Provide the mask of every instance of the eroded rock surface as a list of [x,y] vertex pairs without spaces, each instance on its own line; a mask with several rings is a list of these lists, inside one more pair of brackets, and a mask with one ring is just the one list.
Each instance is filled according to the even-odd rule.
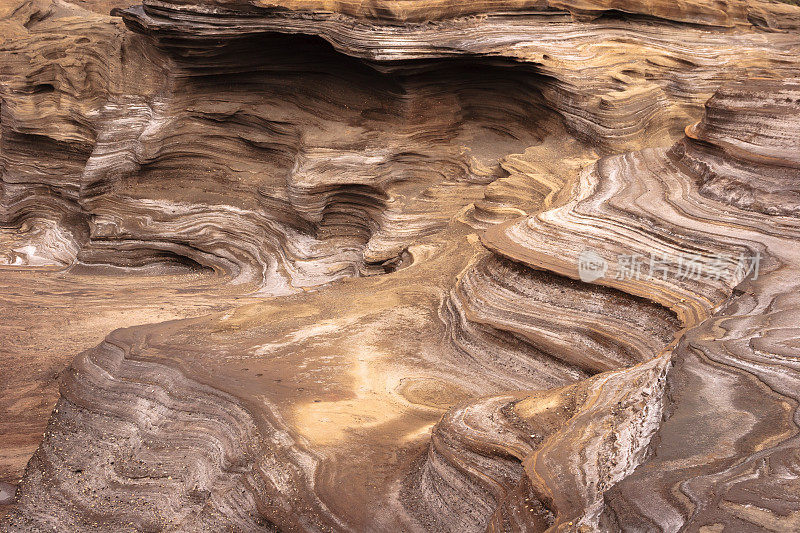
[[697,531],[790,531],[800,528],[798,414],[800,178],[800,7],[769,1],[673,2],[528,0],[495,2],[156,1],[130,7],[118,2],[27,0],[0,7],[0,334],[4,364],[0,472],[14,501],[6,505],[3,531]]

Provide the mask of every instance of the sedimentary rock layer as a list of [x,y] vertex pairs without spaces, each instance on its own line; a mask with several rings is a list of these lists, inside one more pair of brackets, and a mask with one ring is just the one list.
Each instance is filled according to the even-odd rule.
[[[791,208],[794,166],[790,164],[794,136],[782,134],[797,127],[798,107],[775,108],[770,128],[750,130],[746,148],[733,152],[732,124],[740,120],[739,114],[722,115],[731,107],[764,113],[759,96],[768,94],[784,103],[795,91],[795,81],[752,80],[727,88],[710,100],[704,120],[686,131],[710,131],[717,142],[693,151],[697,136],[689,136],[669,150],[650,150],[604,159],[584,175],[572,202],[534,217],[490,229],[485,242],[498,253],[536,267],[578,278],[578,246],[610,259],[658,257],[659,270],[635,272],[626,263],[593,282],[647,297],[674,310],[689,328],[674,350],[656,359],[671,357],[674,366],[667,380],[668,415],[656,426],[650,458],[634,472],[607,478],[610,451],[597,462],[585,462],[588,442],[609,437],[600,422],[610,405],[599,401],[571,419],[573,439],[561,434],[526,459],[533,493],[553,516],[550,526],[580,521],[602,529],[673,529],[698,526],[789,530],[794,527],[794,500],[783,496],[797,481],[790,473],[796,466],[797,405],[793,357],[786,351],[793,334],[780,324],[792,321],[797,261],[797,223],[795,217],[755,213],[731,206],[740,203],[737,198],[707,198],[703,182],[723,178],[759,186],[737,161],[757,161],[786,191],[775,213]],[[691,252],[704,267],[682,277],[680,261]],[[628,452],[639,453],[632,438],[626,445]],[[636,399],[636,387],[629,382],[624,387]],[[770,159],[759,156],[771,151]]]
[[107,13],[110,4],[31,0],[0,8],[0,285],[8,322],[0,325],[5,359],[18,367],[6,380],[3,476],[19,485],[2,530],[474,531],[791,530],[798,526],[797,308],[800,105],[797,79],[800,8],[769,2],[488,2],[458,5],[448,2],[146,2]]

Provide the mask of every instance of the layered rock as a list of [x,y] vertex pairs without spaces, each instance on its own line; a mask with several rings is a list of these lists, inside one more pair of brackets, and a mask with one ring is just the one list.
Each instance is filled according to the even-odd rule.
[[[701,196],[714,198],[712,205],[732,205],[740,208],[733,211],[759,231],[752,239],[765,246],[769,273],[748,278],[719,312],[685,335],[673,356],[675,368],[670,375],[671,416],[660,427],[651,461],[606,495],[605,523],[668,530],[681,523],[748,529],[789,530],[796,527],[797,501],[792,495],[797,489],[797,366],[793,348],[796,338],[797,248],[792,242],[797,238],[794,183],[798,167],[792,145],[797,143],[797,125],[800,109],[785,104],[796,100],[797,79],[783,81],[755,80],[725,88],[709,102],[705,120],[687,130],[687,138],[668,154],[698,186]],[[732,126],[749,116],[747,137]],[[730,194],[730,185],[741,182],[744,194]],[[719,183],[728,183],[728,194],[719,194]],[[655,502],[645,508],[633,501]],[[736,223],[726,216],[725,224]]]
[[[533,267],[579,279],[581,247],[608,261],[610,269],[592,282],[642,296],[674,310],[688,329],[675,349],[666,351],[646,364],[608,376],[594,401],[567,402],[567,422],[541,443],[530,439],[524,453],[490,450],[491,437],[474,437],[447,455],[451,463],[480,449],[483,466],[472,472],[476,484],[500,470],[509,452],[525,467],[524,476],[517,470],[518,488],[510,492],[508,481],[492,523],[498,528],[567,529],[581,525],[604,530],[675,530],[682,527],[792,529],[796,502],[783,496],[795,484],[797,417],[792,357],[785,357],[792,333],[784,325],[793,315],[796,221],[788,216],[756,214],[706,197],[702,179],[711,176],[760,185],[728,169],[738,161],[758,161],[783,190],[781,209],[792,209],[793,170],[782,172],[786,159],[758,157],[765,152],[789,154],[796,136],[781,134],[792,129],[799,112],[796,106],[774,113],[772,127],[751,128],[747,137],[750,150],[732,154],[728,145],[704,146],[705,152],[687,150],[699,141],[689,136],[669,150],[651,150],[603,159],[583,177],[572,200],[562,207],[490,229],[484,240],[495,253]],[[754,80],[725,89],[709,102],[705,120],[686,131],[715,131],[713,137],[722,138],[740,118],[739,114],[722,115],[725,107],[760,109],[759,95],[768,94],[784,103],[793,94],[795,81]],[[496,414],[526,403],[562,409],[564,392],[555,393],[557,400],[523,399],[519,391],[514,398],[497,397]],[[612,254],[622,258],[658,256],[657,270],[631,270],[629,262],[613,270]],[[466,423],[456,424],[445,418],[439,427],[447,439],[469,430]],[[510,419],[489,433],[496,435],[520,426]],[[689,272],[681,260],[691,254],[702,268]],[[675,367],[665,381],[664,367],[671,359]],[[496,290],[508,283],[497,275]],[[653,435],[655,440],[647,460],[647,445]],[[498,415],[484,415],[496,423]],[[661,418],[667,397],[667,415]]]
[[[5,95],[4,224],[30,230],[29,242],[16,243],[6,262],[24,264],[99,262],[131,266],[177,260],[212,268],[238,280],[260,282],[273,295],[292,291],[292,287],[317,285],[344,276],[382,272],[384,263],[395,263],[408,241],[441,229],[452,214],[452,189],[466,192],[465,182],[481,185],[505,172],[500,156],[523,152],[563,121],[569,131],[606,149],[637,146],[644,134],[654,142],[667,142],[722,80],[747,75],[779,76],[796,68],[797,40],[788,33],[756,33],[745,22],[743,3],[719,10],[720,17],[741,23],[734,31],[712,33],[672,22],[684,20],[726,26],[726,21],[707,22],[692,5],[681,16],[647,13],[665,19],[654,33],[651,23],[631,17],[575,21],[575,12],[607,13],[617,6],[556,6],[523,16],[491,15],[426,24],[391,25],[313,11],[291,12],[230,4],[214,7],[154,2],[119,12],[130,28],[154,36],[154,40],[120,34],[116,22],[69,6],[37,0],[9,13],[9,29],[33,36],[79,18],[79,31],[94,36],[73,51],[67,37],[48,41],[47,46],[82,58],[80,64],[50,63],[60,78],[41,74],[9,76]],[[274,33],[320,35],[341,52],[374,62],[368,67],[333,52],[312,38],[278,36]],[[65,155],[39,168],[32,160],[44,159],[36,149]],[[34,42],[15,39],[15,43],[48,57]],[[8,72],[21,70],[19,57],[9,54]],[[211,230],[229,219],[232,235]],[[169,184],[179,171],[181,187]],[[34,220],[27,206],[36,203]]]
[[[364,21],[371,11],[370,4],[354,4],[344,15],[315,10],[311,4],[304,11],[285,11],[250,3],[194,4],[153,1],[119,12],[131,29],[154,35],[180,51],[200,45],[207,53],[228,41],[273,32],[319,35],[343,53],[374,61],[386,62],[470,56],[501,58],[532,65],[544,78],[540,83],[546,104],[561,114],[572,132],[607,148],[638,148],[637,138],[646,133],[650,138],[673,135],[724,80],[747,76],[791,76],[797,52],[797,40],[787,33],[756,33],[745,12],[749,10],[773,9],[775,5],[734,2],[714,8],[702,2],[664,5],[643,3],[620,10],[618,5],[588,2],[577,5],[528,5],[522,14],[489,12],[479,17],[456,17],[463,9],[449,2],[448,18],[427,3],[419,9],[430,9],[433,18],[424,23],[405,20],[404,24]],[[649,18],[612,16],[620,11],[665,18],[654,25]],[[574,14],[593,13],[585,22]],[[671,20],[690,22],[701,27],[677,24]],[[382,5],[390,13],[397,2]],[[484,10],[470,3],[466,10]],[[735,30],[722,30],[718,26],[734,26]],[[707,20],[699,14],[706,10]]]
[[[4,306],[48,306],[74,291],[77,321],[93,305],[112,318],[105,342],[78,355],[66,373],[44,437],[26,470],[3,530],[366,530],[377,531],[793,529],[796,519],[797,424],[796,343],[798,116],[797,62],[796,9],[772,3],[510,2],[476,4],[384,3],[147,2],[106,16],[58,1],[35,0],[3,11],[0,167]],[[15,362],[26,359],[25,340],[13,333],[33,320],[18,310],[5,333]],[[160,281],[170,309],[155,312]],[[13,292],[15,282],[40,289]],[[135,306],[142,317],[122,317]]]
[[[687,128],[685,140],[673,148],[674,156],[696,176],[701,194],[747,210],[753,210],[768,214],[796,216],[800,213],[800,193],[794,183],[798,181],[798,152],[793,149],[800,134],[800,117],[796,112],[800,99],[800,87],[786,82],[778,93],[774,91],[774,85],[767,81],[751,82],[725,86],[707,103],[705,119],[700,123]],[[751,106],[754,99],[760,103],[757,107]],[[757,137],[752,134],[754,129],[760,133]]]

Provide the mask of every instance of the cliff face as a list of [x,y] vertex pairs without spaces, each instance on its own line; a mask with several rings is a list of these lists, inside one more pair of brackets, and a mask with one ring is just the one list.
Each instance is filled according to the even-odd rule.
[[0,271],[4,387],[0,474],[19,487],[2,524],[3,530],[268,530],[445,531],[792,530],[798,528],[798,302],[800,174],[800,8],[776,2],[496,1],[489,2],[147,1],[139,6],[97,1],[30,0],[0,7]]

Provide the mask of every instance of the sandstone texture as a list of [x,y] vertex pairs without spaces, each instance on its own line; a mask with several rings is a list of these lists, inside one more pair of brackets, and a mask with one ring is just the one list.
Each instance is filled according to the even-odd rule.
[[0,531],[445,531],[800,532],[800,6],[771,0],[477,0],[143,0],[141,6],[118,0],[7,0],[0,5],[0,471]]

